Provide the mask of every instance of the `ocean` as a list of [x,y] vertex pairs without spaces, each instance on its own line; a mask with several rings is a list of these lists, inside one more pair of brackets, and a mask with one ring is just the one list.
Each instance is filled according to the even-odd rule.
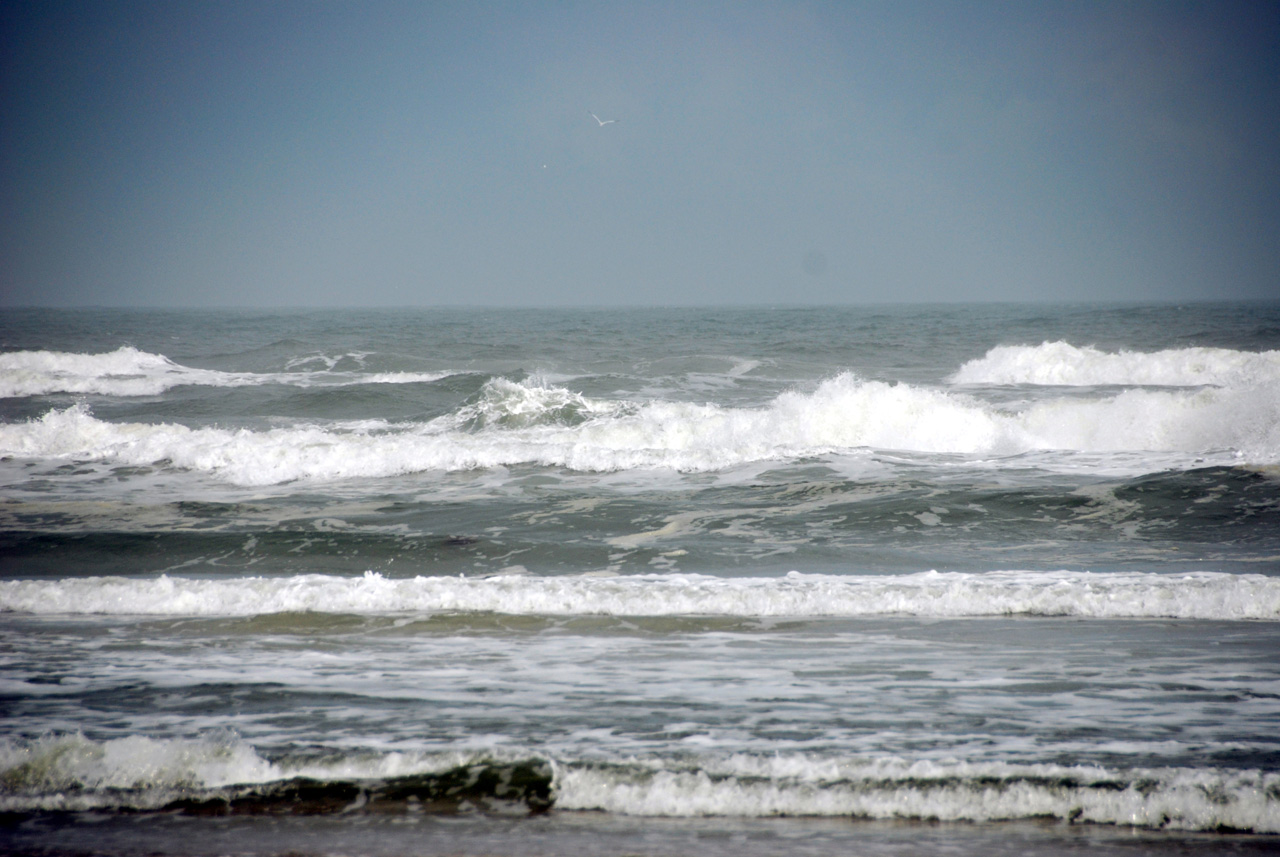
[[0,851],[31,854],[685,854],[1242,854],[1280,851],[1280,303],[1178,305],[1003,305],[535,310],[433,309],[322,311],[5,310],[0,316]]

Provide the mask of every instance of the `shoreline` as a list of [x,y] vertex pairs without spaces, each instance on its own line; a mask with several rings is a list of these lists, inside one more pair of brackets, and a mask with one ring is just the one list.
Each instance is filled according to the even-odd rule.
[[612,815],[607,813],[555,810],[535,815],[510,816],[475,814],[356,813],[314,816],[244,815],[214,817],[166,813],[109,814],[43,814],[0,820],[0,848],[13,855],[185,855],[189,857],[220,855],[349,855],[430,857],[496,855],[524,857],[576,854],[712,857],[754,857],[758,855],[865,855],[869,857],[921,857],[959,853],[1006,857],[1052,857],[1074,855],[1141,857],[1175,853],[1188,855],[1280,853],[1280,836],[1238,833],[1192,833],[1054,821],[952,822],[806,817],[749,818],[703,817],[678,819]]

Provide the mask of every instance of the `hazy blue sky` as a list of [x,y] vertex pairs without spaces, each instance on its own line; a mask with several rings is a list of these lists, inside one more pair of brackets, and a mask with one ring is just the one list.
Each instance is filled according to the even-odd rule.
[[0,9],[0,299],[5,305],[721,304],[912,300],[1181,299],[1280,296],[1280,3],[1068,2],[727,3],[125,2],[4,2]]

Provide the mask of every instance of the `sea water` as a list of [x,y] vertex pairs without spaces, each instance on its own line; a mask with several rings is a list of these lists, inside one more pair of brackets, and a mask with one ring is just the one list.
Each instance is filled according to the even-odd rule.
[[1280,304],[572,310],[235,311],[6,310],[0,326],[0,846],[17,851],[121,853],[935,853],[1206,852],[1280,847]]

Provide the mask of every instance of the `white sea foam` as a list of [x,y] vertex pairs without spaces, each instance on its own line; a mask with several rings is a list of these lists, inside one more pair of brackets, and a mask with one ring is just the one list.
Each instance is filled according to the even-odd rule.
[[437,420],[375,431],[302,425],[259,431],[100,421],[81,405],[49,412],[37,420],[0,425],[0,456],[91,461],[136,465],[164,462],[243,485],[275,484],[301,479],[373,478],[432,470],[446,471],[529,464],[593,472],[659,468],[698,473],[766,461],[791,460],[865,448],[1000,458],[1041,451],[1149,453],[1179,453],[1198,466],[1211,453],[1222,463],[1280,463],[1280,389],[1159,391],[1130,390],[1102,399],[1056,398],[1007,412],[969,397],[908,385],[866,381],[847,374],[827,380],[811,393],[787,392],[762,408],[733,408],[664,401],[633,403],[590,399],[561,387],[491,380],[478,402]]
[[33,614],[78,614],[238,616],[307,611],[340,614],[491,612],[510,614],[639,616],[716,615],[751,617],[850,617],[898,614],[934,617],[972,617],[1020,614],[1101,618],[1165,617],[1222,620],[1280,620],[1280,578],[1251,574],[1200,573],[1184,575],[1141,573],[1037,572],[940,573],[932,571],[905,575],[811,575],[792,572],[782,577],[725,578],[682,574],[604,577],[589,575],[538,577],[521,574],[482,578],[444,577],[387,578],[371,571],[360,577],[312,575],[218,579],[104,577],[0,581],[0,611]]
[[[278,779],[271,766],[244,743],[226,738],[191,740],[155,740],[140,735],[97,743],[78,735],[50,736],[31,742],[8,738],[0,743],[0,807],[15,808],[84,809],[98,804],[91,793],[124,789],[146,789],[171,791],[178,788],[211,787],[232,783]],[[77,802],[76,798],[88,799],[87,806]]]
[[564,809],[596,810],[646,816],[848,816],[884,819],[923,819],[953,821],[986,821],[1052,817],[1066,820],[1184,830],[1238,829],[1263,833],[1280,832],[1280,774],[1252,770],[1236,771],[1172,768],[1119,771],[1079,766],[915,762],[893,758],[840,760],[781,756],[768,759],[737,756],[715,763],[680,768],[668,765],[582,766],[557,771],[557,807]]
[[1219,348],[1197,347],[1147,353],[1126,351],[1105,352],[1093,347],[1077,347],[1061,341],[1032,346],[1000,346],[992,349],[983,357],[966,363],[949,379],[955,384],[1015,384],[1091,386],[1112,385],[1197,386],[1233,386],[1280,385],[1280,351],[1250,352]]
[[[827,816],[984,821],[1053,817],[1065,820],[1181,830],[1237,829],[1261,833],[1280,833],[1280,774],[1255,770],[1165,768],[1111,769],[1096,766],[922,761],[892,757],[857,757],[788,754],[636,759],[616,763],[552,760],[552,796],[561,810],[597,810],[639,816]],[[266,761],[252,746],[227,733],[191,739],[155,739],[138,735],[97,742],[77,734],[0,741],[0,810],[158,809],[175,800],[215,794],[220,789],[269,785],[300,776],[319,782],[354,784],[452,770],[468,764],[497,762],[492,751],[394,752],[331,752],[323,759]]]
[[364,373],[332,371],[336,360],[319,362],[319,371],[292,371],[280,373],[225,372],[183,366],[162,355],[144,352],[130,346],[123,346],[112,352],[96,354],[69,353],[45,351],[21,351],[0,354],[0,397],[22,397],[57,393],[90,394],[117,396],[153,396],[177,386],[190,385],[232,387],[278,384],[297,386],[379,383],[397,384],[433,382],[452,373]]
[[445,771],[477,760],[478,754],[465,751],[332,754],[323,759],[267,761],[250,745],[228,732],[221,731],[203,737],[166,739],[135,736],[96,742],[78,734],[49,735],[34,740],[0,739],[0,810],[84,810],[98,808],[154,808],[201,791],[240,785],[259,785],[300,777],[321,781],[353,781],[388,778]]

